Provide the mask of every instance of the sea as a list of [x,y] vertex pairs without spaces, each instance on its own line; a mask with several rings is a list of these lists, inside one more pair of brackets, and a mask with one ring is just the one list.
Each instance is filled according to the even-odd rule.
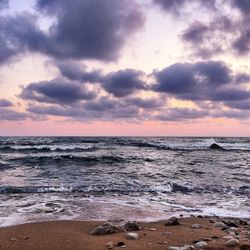
[[[0,137],[0,227],[30,222],[58,220],[107,220],[117,218],[129,220],[148,221],[163,220],[173,215],[209,215],[250,218],[250,138],[222,137],[215,138],[197,137]],[[211,143],[218,143],[224,150],[209,149]]]

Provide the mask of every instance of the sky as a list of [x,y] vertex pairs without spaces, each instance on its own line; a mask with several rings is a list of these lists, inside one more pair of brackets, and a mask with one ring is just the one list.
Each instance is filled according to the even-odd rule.
[[117,136],[250,136],[250,0],[70,0],[0,0],[0,136],[18,135],[29,135]]

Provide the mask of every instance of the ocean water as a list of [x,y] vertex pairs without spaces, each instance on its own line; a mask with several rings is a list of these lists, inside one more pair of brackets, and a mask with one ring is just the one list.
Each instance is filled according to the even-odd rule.
[[[174,214],[201,214],[250,218],[250,138],[158,137],[0,137],[0,226],[5,226],[27,222],[63,219],[88,220],[103,220],[120,217],[126,219],[131,219],[148,221],[164,219]],[[208,147],[214,142],[218,143],[225,150],[213,150]]]

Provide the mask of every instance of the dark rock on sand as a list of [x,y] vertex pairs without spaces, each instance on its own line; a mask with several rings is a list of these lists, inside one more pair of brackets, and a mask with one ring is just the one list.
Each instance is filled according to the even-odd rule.
[[235,223],[231,221],[223,221],[224,224],[229,227],[233,227],[238,228],[239,226]]
[[141,226],[136,222],[128,221],[127,223],[123,225],[123,227],[126,231],[130,232],[131,231],[137,231],[141,230]]
[[123,246],[125,246],[125,243],[121,241],[116,244],[116,245],[120,247]]
[[209,148],[212,149],[218,149],[223,150],[224,148],[215,143],[211,144]]
[[250,250],[250,244],[242,244],[240,247],[241,250]]
[[180,223],[176,217],[171,217],[170,220],[169,218],[165,224],[165,226],[171,226],[180,225]]
[[98,227],[91,232],[91,234],[96,235],[100,235],[113,234],[125,231],[121,228],[108,223],[106,223]]

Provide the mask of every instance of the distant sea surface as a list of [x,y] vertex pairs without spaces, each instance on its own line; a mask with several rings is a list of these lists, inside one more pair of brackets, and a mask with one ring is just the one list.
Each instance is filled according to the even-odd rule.
[[[0,226],[5,226],[27,222],[63,219],[88,220],[102,220],[119,217],[146,221],[163,219],[175,214],[200,214],[241,217],[250,217],[250,138],[158,137],[0,137]],[[224,150],[213,150],[208,147],[215,142],[224,148]]]

